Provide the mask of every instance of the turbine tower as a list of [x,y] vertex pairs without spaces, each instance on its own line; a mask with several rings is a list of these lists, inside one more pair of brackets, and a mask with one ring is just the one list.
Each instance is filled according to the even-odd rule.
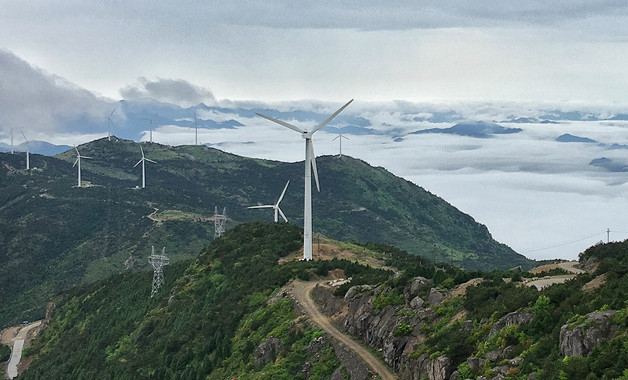
[[148,262],[153,266],[154,271],[151,294],[150,296],[151,298],[156,294],[163,283],[163,266],[168,265],[169,263],[169,258],[165,254],[165,246],[162,250],[162,254],[156,256],[154,246],[152,246],[152,254],[148,258]]
[[340,132],[332,141],[339,140],[339,158],[343,157],[342,156],[342,140],[343,138],[349,140],[349,139]]
[[154,142],[153,141],[152,137],[153,129],[153,122],[156,117],[157,117],[158,113],[155,113],[152,118],[148,119],[149,118],[142,118],[140,119],[149,121],[150,125],[149,140],[150,143]]
[[312,219],[311,196],[311,174],[313,169],[318,192],[320,189],[312,140],[313,134],[325,126],[349,105],[354,100],[352,99],[344,105],[333,114],[310,131],[305,131],[291,124],[257,113],[261,117],[300,133],[305,142],[305,181],[304,208],[304,260],[312,260]]
[[114,108],[111,113],[103,118],[107,119],[108,131],[108,141],[111,141],[111,132],[113,125],[114,125],[112,120],[111,119],[112,116],[116,109],[117,108]]
[[156,162],[152,160],[145,157],[143,150],[144,149],[140,146],[142,157],[134,166],[134,168],[138,166],[141,162],[142,166],[142,187],[140,188],[145,188],[145,161],[151,162],[152,163],[156,163]]
[[285,222],[288,222],[287,218],[279,207],[279,205],[283,198],[285,194],[290,181],[288,181],[285,186],[281,195],[275,204],[271,205],[250,206],[248,209],[274,208],[274,222],[277,223],[278,221],[278,214],[282,214],[281,215]]
[[79,188],[82,187],[81,174],[81,159],[92,159],[92,157],[82,156],[80,154],[76,146],[74,146],[75,151],[76,149],[77,154],[77,158],[75,162],[74,163],[73,167],[78,165],[78,186]]
[[24,139],[26,143],[26,169],[29,170],[30,170],[29,150],[29,141],[25,136],[22,130],[20,130],[20,132],[24,138]]
[[215,232],[214,239],[218,238],[224,234],[225,232],[225,224],[228,218],[227,219],[226,212],[226,208],[223,208],[223,213],[219,215],[217,206],[215,206],[214,220],[215,228]]
[[10,131],[10,136],[11,150],[11,154],[14,154],[14,147],[13,136],[14,138],[13,133],[13,128],[11,128]]
[[198,128],[197,115],[195,111],[195,113],[195,145],[198,145]]

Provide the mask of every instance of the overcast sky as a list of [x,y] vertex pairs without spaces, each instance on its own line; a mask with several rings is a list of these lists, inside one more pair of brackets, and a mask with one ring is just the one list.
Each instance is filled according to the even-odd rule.
[[[351,98],[357,99],[345,112],[368,118],[374,129],[394,128],[406,132],[432,127],[411,121],[417,113],[454,108],[472,120],[500,120],[507,115],[533,116],[543,107],[628,113],[628,4],[624,1],[391,1],[318,1],[311,4],[291,1],[101,1],[2,0],[0,15],[0,128],[28,126],[31,138],[67,144],[83,142],[102,136],[102,130],[78,137],[57,128],[83,114],[99,118],[111,111],[111,100],[151,98],[184,106],[199,104],[220,105],[272,104],[275,108],[309,107],[330,112]],[[606,144],[628,144],[627,123],[593,123],[525,126],[523,133],[485,140],[438,135],[413,135],[399,142],[376,136],[351,136],[345,147],[347,153],[383,167],[433,192],[488,226],[496,239],[529,256],[575,258],[580,251],[605,237],[604,228],[612,228],[611,240],[628,237],[628,220],[618,210],[628,209],[628,187],[623,173],[607,173],[588,166],[589,160],[605,156],[626,163],[624,150],[611,152],[598,145],[561,145],[553,140],[564,132],[589,137]],[[301,139],[262,120],[215,114],[205,116],[217,121],[233,118],[245,125],[234,130],[201,131],[201,140],[238,154],[283,160],[303,160]],[[158,126],[154,140],[171,144],[191,144],[190,131],[170,126]],[[335,153],[334,137],[322,131],[317,135],[316,154]]]
[[0,40],[4,48],[32,63],[98,94],[120,99],[120,90],[143,78],[180,78],[210,90],[219,99],[278,101],[298,99],[342,100],[346,99],[377,100],[405,99],[426,101],[477,100],[558,101],[596,103],[625,103],[628,98],[628,4],[624,1],[578,0],[538,1],[380,1],[332,1],[302,2],[270,0],[261,2],[243,1],[97,1],[3,0],[0,15]]

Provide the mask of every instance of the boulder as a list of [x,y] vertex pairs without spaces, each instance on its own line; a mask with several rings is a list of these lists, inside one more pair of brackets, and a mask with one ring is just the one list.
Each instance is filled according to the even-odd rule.
[[615,315],[615,311],[601,311],[587,314],[584,323],[575,326],[563,325],[560,332],[560,351],[563,356],[574,356],[572,355],[587,356],[600,342],[614,338],[619,327],[612,322]]
[[415,296],[410,303],[410,306],[415,309],[421,308],[424,305],[425,301],[418,296]]
[[471,357],[466,360],[469,367],[472,372],[479,372],[480,370],[484,365],[486,361],[486,359],[474,357]]
[[431,288],[431,289],[427,297],[427,303],[435,305],[439,305],[445,298],[445,294],[442,293],[442,292],[435,288]]
[[510,325],[519,324],[523,324],[528,323],[535,317],[535,313],[531,311],[520,311],[518,312],[512,312],[507,314],[492,326],[489,333],[489,337],[500,331],[505,327]]
[[280,353],[283,349],[279,338],[273,337],[269,337],[268,339],[259,345],[256,349],[254,353],[254,360],[256,367],[270,362],[274,360],[278,353]]

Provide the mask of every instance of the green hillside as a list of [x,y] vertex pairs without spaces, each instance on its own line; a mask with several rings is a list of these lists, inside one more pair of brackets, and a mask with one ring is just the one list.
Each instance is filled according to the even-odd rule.
[[[403,352],[392,358],[397,362],[410,363],[419,358],[442,361],[447,378],[455,371],[463,378],[484,378],[525,379],[626,379],[628,360],[628,288],[626,284],[628,242],[595,246],[580,257],[592,272],[539,291],[521,285],[522,273],[497,271],[489,273],[464,271],[448,266],[441,267],[388,246],[371,244],[362,248],[396,268],[396,272],[368,267],[342,260],[278,263],[278,259],[294,253],[301,244],[301,229],[287,224],[249,223],[240,225],[202,251],[198,258],[165,267],[166,282],[155,298],[148,298],[151,278],[149,271],[127,273],[77,288],[54,299],[56,306],[49,325],[25,352],[32,357],[32,365],[23,375],[24,379],[68,378],[163,379],[329,379],[332,373],[348,376],[336,348],[325,334],[299,316],[298,305],[278,289],[294,278],[308,279],[338,268],[353,279],[349,285],[370,284],[363,294],[368,301],[355,313],[370,335],[381,337],[384,342],[370,346],[386,359],[390,348],[401,347]],[[444,301],[432,301],[420,307],[409,305],[407,293],[416,281],[418,275],[443,292],[450,292],[473,277],[484,281]],[[349,286],[336,289],[338,302],[361,302],[360,290],[345,294]],[[274,341],[277,349],[260,361],[260,348]],[[585,352],[578,355],[570,352],[586,344]],[[394,330],[387,335],[381,335],[387,324]],[[428,370],[415,375],[432,379]],[[419,296],[429,300],[426,290],[419,290]],[[563,338],[563,331],[572,332],[572,339]],[[403,368],[392,368],[403,378]],[[402,347],[410,341],[414,342],[409,350]],[[368,327],[372,319],[379,327]]]
[[[76,188],[75,152],[71,150],[55,157],[31,155],[31,166],[38,168],[27,172],[23,168],[23,155],[0,154],[0,298],[4,306],[0,309],[0,326],[41,316],[45,302],[52,294],[80,283],[89,283],[115,273],[146,268],[151,246],[166,247],[166,253],[174,261],[193,257],[214,238],[213,223],[206,219],[213,215],[214,207],[226,207],[229,218],[228,229],[240,222],[273,219],[270,210],[247,210],[245,206],[272,203],[277,199],[287,180],[292,180],[281,207],[291,222],[302,226],[303,163],[286,163],[241,157],[203,146],[184,146],[174,147],[144,143],[145,156],[157,162],[147,164],[147,189],[138,189],[142,168],[134,166],[141,156],[138,143],[115,139],[109,141],[102,139],[80,146],[80,154],[94,158],[82,161],[82,177],[88,186]],[[418,255],[472,269],[508,268],[520,265],[528,268],[532,262],[492,239],[487,229],[439,198],[381,168],[374,168],[354,158],[321,157],[317,159],[322,191],[313,195],[314,231],[338,239],[362,242],[371,241],[391,244]]]

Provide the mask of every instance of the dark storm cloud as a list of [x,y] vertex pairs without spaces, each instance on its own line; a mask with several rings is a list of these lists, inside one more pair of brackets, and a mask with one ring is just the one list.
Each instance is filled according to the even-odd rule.
[[184,106],[189,106],[196,105],[200,103],[211,105],[215,103],[215,98],[211,91],[193,84],[181,79],[169,79],[159,78],[153,81],[140,77],[135,85],[130,85],[120,90],[121,96],[126,99],[131,100],[153,99],[164,102],[168,102]]
[[100,117],[109,106],[105,100],[97,97],[91,93],[59,77],[52,75],[32,66],[9,51],[0,49],[0,104],[0,128],[6,131],[10,128],[21,128],[32,131],[57,131],[67,122],[86,117]]

